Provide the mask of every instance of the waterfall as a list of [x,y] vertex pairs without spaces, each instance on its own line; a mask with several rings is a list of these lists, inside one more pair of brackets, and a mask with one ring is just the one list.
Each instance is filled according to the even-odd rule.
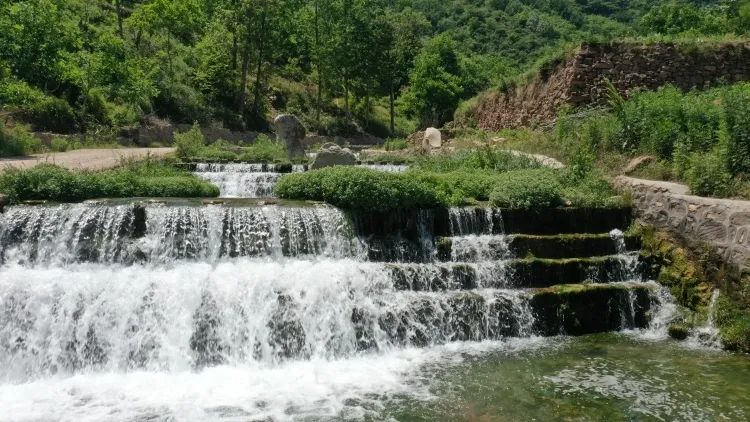
[[618,258],[618,266],[613,277],[624,281],[637,279],[638,271],[638,255],[635,253],[631,253],[627,250],[624,233],[618,229],[613,229],[609,234],[615,246],[615,250]]
[[[543,297],[529,286],[553,285],[563,280],[534,280],[517,270],[520,260],[510,252],[500,212],[480,207],[417,211],[358,220],[340,209],[320,204],[238,206],[232,201],[211,205],[189,205],[191,201],[155,202],[98,202],[75,204],[9,207],[0,217],[0,406],[29,419],[51,419],[60,408],[64,419],[212,419],[211,412],[241,410],[236,419],[293,419],[298,417],[339,416],[341,409],[389,389],[397,393],[405,375],[441,347],[460,348],[469,343],[496,344],[562,334],[573,319],[563,315],[567,306],[556,297]],[[643,294],[625,293],[626,284],[598,303],[597,313],[614,329],[639,326],[644,307]],[[222,393],[210,403],[183,389],[202,387],[206,382]],[[229,165],[206,165],[205,172],[227,170]],[[142,394],[153,385],[160,385],[156,398]],[[568,275],[542,271],[540,278]]]
[[707,311],[707,318],[705,324],[697,328],[693,334],[688,340],[688,342],[694,345],[718,349],[722,347],[719,329],[716,326],[716,307],[720,293],[720,289],[715,289],[712,294]]
[[24,207],[10,207],[4,214],[0,214],[0,262],[15,262],[23,264],[42,262],[53,264],[62,264],[81,261],[100,261],[105,262],[128,261],[131,254],[129,243],[122,240],[135,234],[138,229],[136,225],[136,214],[132,206],[124,205],[111,206],[92,203],[88,204]]
[[196,167],[196,175],[219,187],[221,197],[255,198],[274,197],[274,186],[284,174],[282,171],[300,172],[305,170],[305,166],[297,165],[284,167],[279,165],[269,164],[252,164],[230,163],[223,164],[209,163],[198,163]]

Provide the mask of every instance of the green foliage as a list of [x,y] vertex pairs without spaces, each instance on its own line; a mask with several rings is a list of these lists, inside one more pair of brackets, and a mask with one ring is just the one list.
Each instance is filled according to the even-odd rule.
[[0,157],[8,157],[23,156],[42,151],[41,141],[35,137],[23,126],[16,126],[12,128],[7,128],[0,120]]
[[439,172],[449,172],[465,170],[474,170],[478,169],[499,172],[522,169],[536,168],[541,167],[541,164],[529,157],[521,155],[515,155],[504,149],[486,147],[481,149],[462,150],[455,153],[438,155],[421,158],[415,162],[414,168],[426,171]]
[[191,174],[161,163],[149,160],[141,163],[131,164],[119,169],[93,172],[68,170],[54,165],[42,164],[26,170],[10,169],[0,175],[0,192],[6,193],[13,201],[28,200],[47,200],[63,202],[73,202],[96,198],[145,197],[214,197],[219,195],[219,189]]
[[726,159],[723,152],[720,148],[716,148],[709,153],[695,153],[690,156],[686,178],[691,191],[694,195],[724,197],[729,196],[734,192],[732,178],[726,166]]
[[386,151],[394,151],[403,150],[408,148],[408,142],[404,139],[398,139],[392,138],[386,140],[383,147]]
[[198,124],[194,123],[192,128],[189,131],[181,133],[175,133],[174,138],[174,142],[176,149],[176,153],[178,157],[185,159],[201,156],[205,148],[205,139]]
[[725,138],[728,170],[734,175],[739,174],[750,175],[750,85],[747,85],[728,90],[722,99],[723,111],[723,121],[722,134]]
[[253,142],[250,146],[244,148],[242,153],[238,156],[240,160],[248,162],[283,162],[288,161],[288,154],[285,145],[261,133]]
[[65,152],[72,148],[70,144],[65,138],[56,137],[52,139],[50,145],[50,149],[55,152]]
[[490,200],[492,204],[499,207],[527,209],[538,208],[547,208],[562,205],[562,188],[556,176],[550,171],[546,169],[511,171],[501,176],[491,193]]
[[279,197],[288,199],[324,201],[336,206],[349,209],[359,209],[371,211],[388,211],[396,209],[421,208],[428,208],[440,205],[434,189],[422,182],[406,175],[383,172],[364,168],[336,166],[303,173],[288,174],[281,178],[276,187],[276,192]]
[[725,347],[731,350],[736,350],[744,352],[750,352],[750,312],[746,309],[743,310],[740,304],[732,300],[727,295],[723,294],[717,299],[716,310],[716,323],[720,330],[721,340]]

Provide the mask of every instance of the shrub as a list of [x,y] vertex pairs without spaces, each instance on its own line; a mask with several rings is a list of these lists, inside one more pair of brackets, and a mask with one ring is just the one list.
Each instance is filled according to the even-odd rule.
[[562,204],[562,188],[556,176],[551,170],[545,169],[532,170],[512,171],[502,175],[490,196],[491,203],[496,206],[508,208],[518,208],[522,209],[555,207]]
[[695,153],[690,157],[688,169],[686,173],[686,178],[692,194],[703,196],[715,196],[719,197],[732,195],[733,187],[732,177],[727,168],[725,162],[726,160],[719,148],[715,148],[713,151],[707,154]]
[[198,124],[194,123],[193,127],[189,131],[181,133],[175,133],[174,137],[174,141],[176,148],[176,152],[178,157],[185,159],[199,156],[202,151],[205,147],[205,139]]
[[415,163],[414,167],[421,170],[437,172],[450,172],[460,170],[491,170],[497,172],[505,172],[503,171],[537,168],[541,167],[541,164],[529,157],[521,155],[515,155],[506,150],[488,147],[481,149],[467,150],[458,152],[453,154],[444,154],[422,158]]
[[272,139],[261,133],[250,146],[244,148],[244,150],[239,157],[242,161],[251,162],[282,162],[288,160],[288,154],[286,148],[282,143]]
[[279,197],[287,199],[324,201],[336,206],[349,209],[358,209],[383,212],[396,209],[419,208],[429,208],[439,205],[438,195],[432,187],[421,181],[403,174],[388,173],[365,168],[336,166],[303,173],[290,174],[281,178],[276,187],[276,192]]
[[50,149],[55,152],[64,152],[71,148],[69,142],[65,139],[60,137],[56,137],[54,138],[53,138],[50,144]]
[[41,151],[42,147],[41,141],[35,137],[23,126],[16,126],[12,128],[7,128],[0,120],[0,157],[24,156]]
[[25,82],[12,79],[0,83],[0,103],[19,108],[23,116],[36,130],[69,133],[75,131],[77,124],[77,117],[74,110],[65,100],[47,95],[38,89],[31,86]]
[[403,150],[408,148],[408,142],[404,139],[393,139],[393,138],[385,141],[383,146],[386,151],[392,151]]
[[0,175],[0,191],[9,195],[12,200],[47,200],[65,202],[72,202],[95,198],[110,197],[214,197],[219,195],[219,189],[191,174],[160,163],[148,161],[143,163],[130,164],[122,168],[97,172],[73,171],[47,164],[43,164],[26,170],[10,169]]
[[728,169],[732,175],[743,174],[750,174],[750,85],[741,85],[733,89],[729,90],[724,96],[722,100],[724,121],[722,123],[722,135],[725,139],[727,150],[727,163]]

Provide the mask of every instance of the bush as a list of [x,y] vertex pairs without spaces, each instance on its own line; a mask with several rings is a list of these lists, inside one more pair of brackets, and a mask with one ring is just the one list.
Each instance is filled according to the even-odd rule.
[[383,146],[386,151],[392,151],[403,150],[408,148],[408,142],[404,139],[393,139],[393,138],[385,141]]
[[185,159],[191,158],[199,156],[202,151],[205,147],[205,139],[198,124],[194,123],[193,127],[189,131],[181,133],[175,133],[174,138],[174,143],[176,147],[176,152],[178,157]]
[[724,96],[722,100],[724,120],[722,126],[722,136],[726,138],[725,140],[727,147],[727,166],[729,171],[732,175],[743,174],[750,174],[750,85],[740,85],[734,89],[729,90]]
[[685,175],[692,194],[703,196],[714,196],[719,197],[731,195],[734,191],[732,177],[727,168],[725,154],[721,147],[717,147],[708,154],[698,153],[693,153],[688,160],[688,168]]
[[122,168],[95,172],[68,170],[54,165],[44,164],[25,170],[9,169],[0,175],[0,191],[8,194],[12,201],[27,200],[47,200],[63,202],[72,202],[95,198],[150,197],[214,197],[219,195],[219,189],[191,174],[157,162],[148,161],[141,163],[128,165]]
[[42,151],[42,146],[41,141],[30,133],[27,128],[20,126],[16,126],[12,128],[7,128],[0,120],[0,157],[8,157],[23,156]]
[[539,163],[530,157],[519,155],[515,155],[506,150],[488,147],[481,149],[467,150],[458,152],[453,154],[444,154],[422,158],[415,163],[414,167],[421,170],[437,172],[451,172],[461,170],[488,170],[499,172],[543,167]]
[[50,146],[51,150],[55,152],[64,152],[70,149],[70,145],[68,141],[66,139],[58,137],[56,137],[52,139]]
[[272,139],[261,133],[256,140],[249,146],[244,148],[239,157],[240,160],[248,162],[283,162],[288,161],[288,154],[286,148],[282,143]]
[[527,209],[536,208],[547,208],[562,205],[562,187],[554,173],[547,169],[513,171],[503,174],[489,197],[492,204],[499,207]]
[[41,91],[29,85],[25,82],[12,79],[0,83],[0,103],[19,108],[23,117],[33,126],[35,130],[68,133],[74,132],[77,127],[77,117],[75,112],[68,102],[62,99],[46,95]]
[[434,188],[421,181],[403,174],[388,173],[365,168],[336,166],[303,173],[290,174],[281,178],[276,187],[276,192],[279,197],[287,199],[324,201],[342,208],[384,212],[396,209],[421,208],[430,208],[441,204]]

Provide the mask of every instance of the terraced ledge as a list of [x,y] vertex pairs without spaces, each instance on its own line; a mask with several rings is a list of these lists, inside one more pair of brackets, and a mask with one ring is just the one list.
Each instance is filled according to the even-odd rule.
[[652,288],[649,284],[635,283],[613,283],[611,284],[562,285],[535,290],[529,304],[535,317],[533,331],[539,335],[550,336],[562,334],[569,335],[580,335],[634,328],[645,328],[650,320],[649,310],[654,306]]
[[399,290],[424,291],[469,290],[479,288],[542,288],[566,283],[570,284],[597,281],[624,281],[632,277],[627,264],[620,256],[607,256],[605,257],[577,258],[557,260],[539,259],[527,259],[480,263],[407,264],[397,263],[385,264],[390,271],[395,288]]
[[[613,255],[619,253],[618,246],[608,232],[601,234],[573,234],[548,236],[542,235],[512,235],[505,238],[500,237],[487,239],[482,246],[486,249],[482,252],[485,258],[500,259],[511,257],[529,257],[555,259],[590,257]],[[455,259],[454,243],[458,239],[454,237],[441,237],[436,239],[436,246],[438,259],[446,262]],[[638,251],[641,246],[640,237],[633,235],[626,235],[624,238],[626,251]],[[472,260],[472,251],[465,251],[461,250],[462,259]]]

